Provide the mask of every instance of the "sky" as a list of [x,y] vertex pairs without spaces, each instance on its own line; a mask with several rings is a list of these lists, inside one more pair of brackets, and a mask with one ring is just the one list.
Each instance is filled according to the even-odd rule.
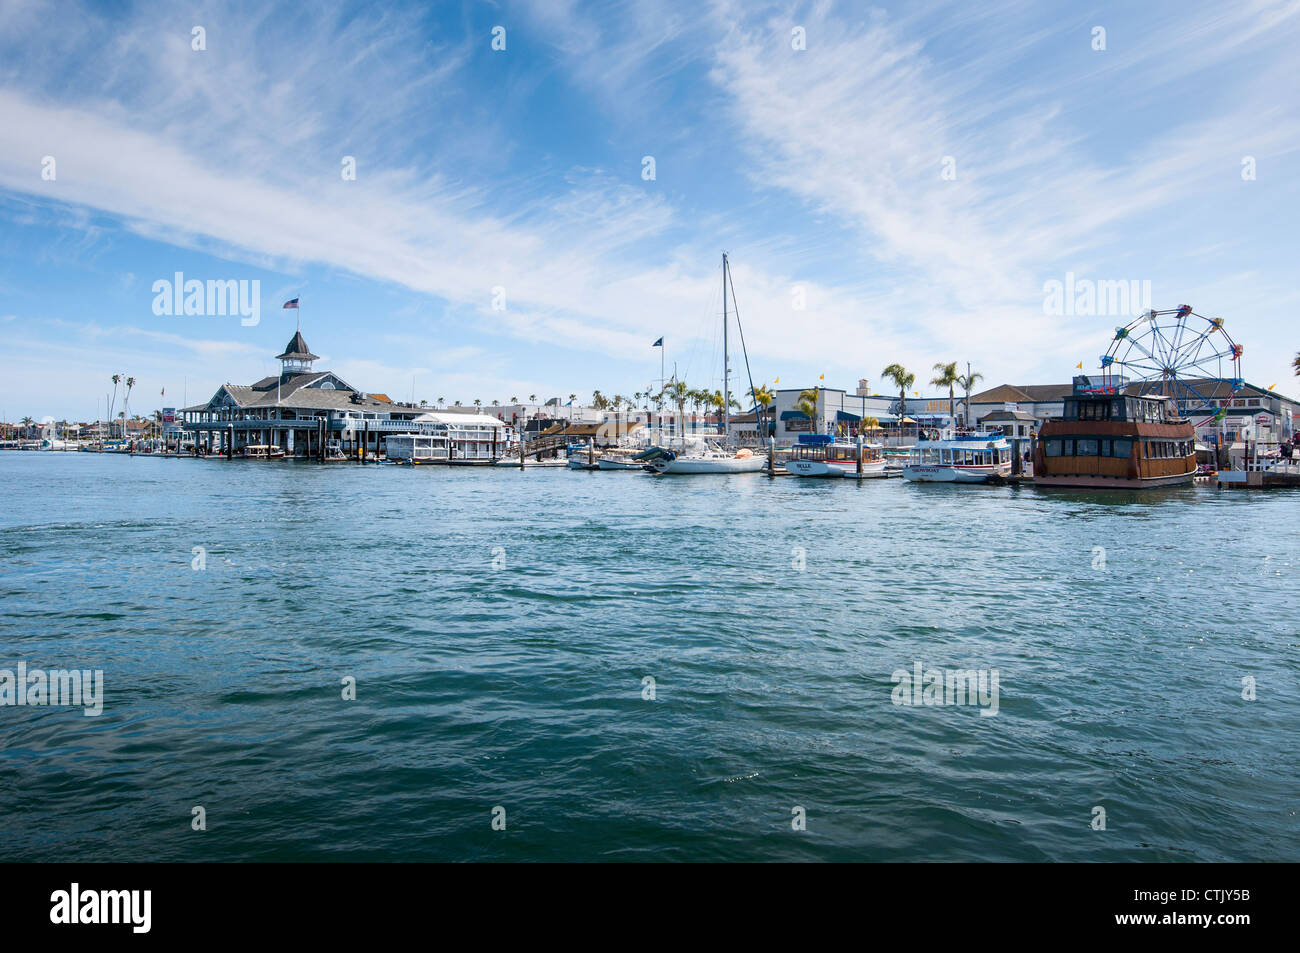
[[[1127,316],[1104,304],[1057,313],[1046,303],[1051,282],[1149,282],[1151,305],[1218,317],[1243,351],[1244,378],[1295,396],[1300,130],[1300,0],[1091,4],[1038,2],[777,3],[649,0],[350,4],[53,2],[4,0],[0,19],[0,417],[96,419],[117,373],[136,377],[132,412],[205,402],[223,382],[247,383],[272,373],[298,322],[319,363],[361,390],[436,402],[626,394],[658,389],[661,370],[710,389],[721,386],[721,255],[727,252],[753,382],[892,390],[880,371],[901,362],[926,395],[936,362],[971,363],[985,386],[1063,382],[1097,364]],[[189,280],[258,283],[258,322],[223,313],[159,314],[156,287],[179,273]],[[731,324],[733,390],[748,383]]]

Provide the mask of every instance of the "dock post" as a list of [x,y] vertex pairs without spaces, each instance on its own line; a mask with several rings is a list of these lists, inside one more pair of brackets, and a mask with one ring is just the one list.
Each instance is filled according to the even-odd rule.
[[856,447],[856,472],[858,477],[861,478],[863,474],[864,464],[864,447],[861,429],[859,429],[857,434]]
[[589,466],[594,466],[594,438],[588,438],[588,462]]
[[234,431],[233,423],[229,423],[227,429],[226,459],[230,461],[233,457]]
[[775,439],[774,435],[769,435],[768,462],[768,470],[770,478],[775,476]]
[[366,452],[366,446],[368,439],[368,424],[363,420],[363,426],[361,434],[361,438],[359,443],[358,462],[364,465]]
[[525,455],[524,436],[525,430],[521,426],[519,434],[519,463],[520,469],[525,469]]

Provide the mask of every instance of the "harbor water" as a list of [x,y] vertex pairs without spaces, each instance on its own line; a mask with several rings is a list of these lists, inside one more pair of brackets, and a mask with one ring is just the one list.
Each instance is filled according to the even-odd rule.
[[[1300,859],[1300,786],[1296,764],[1300,658],[1300,495],[1191,487],[1135,494],[735,476],[657,477],[645,473],[235,462],[68,453],[0,453],[0,668],[103,670],[102,714],[90,718],[78,706],[0,706],[0,860],[437,860],[1294,861]],[[971,670],[996,679],[996,700],[916,705],[896,673]]]

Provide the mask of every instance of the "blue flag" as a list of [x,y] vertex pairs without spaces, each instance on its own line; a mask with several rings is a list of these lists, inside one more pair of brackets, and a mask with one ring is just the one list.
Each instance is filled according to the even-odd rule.
[[651,347],[663,347],[663,337],[660,337]]

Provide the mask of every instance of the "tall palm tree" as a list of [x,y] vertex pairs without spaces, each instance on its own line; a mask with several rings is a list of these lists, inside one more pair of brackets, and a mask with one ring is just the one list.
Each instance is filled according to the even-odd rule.
[[1300,353],[1297,353],[1297,355],[1293,361],[1293,367],[1297,376],[1300,376]]
[[818,406],[820,398],[820,388],[815,387],[801,391],[793,408],[807,415],[811,422],[811,432],[818,433]]
[[891,363],[882,372],[881,377],[892,381],[899,389],[900,398],[899,405],[899,427],[900,445],[903,437],[904,425],[906,414],[906,393],[913,385],[915,381],[915,375],[907,371],[901,364]]
[[971,415],[970,402],[970,396],[975,384],[979,381],[983,379],[983,375],[977,372],[970,371],[968,367],[968,374],[958,376],[956,383],[963,388],[965,394],[964,411],[965,425],[969,430],[972,426],[972,422],[968,419]]
[[[758,420],[762,422],[773,402],[775,395],[769,388],[768,384],[765,382],[754,389],[752,393],[756,407],[761,409],[758,413]],[[765,439],[771,432],[771,428],[760,426],[760,432]]]
[[685,406],[693,392],[684,381],[677,380],[666,384],[661,394],[677,406],[679,414],[678,423],[679,434],[684,432]]
[[867,430],[868,434],[873,436],[880,428],[880,423],[877,417],[871,416],[863,418],[860,424],[861,429]]
[[124,397],[123,409],[129,413],[129,401],[130,393],[136,382],[135,377],[127,377],[125,382],[126,390]]
[[949,392],[949,415],[950,425],[955,426],[955,406],[954,385],[958,382],[957,364],[955,361],[947,363],[937,363],[933,366],[938,375],[929,382],[932,386],[947,387]]
[[117,389],[123,378],[122,374],[114,374],[111,378],[113,385],[113,392],[107,408],[107,417],[110,423],[110,433],[111,431],[111,422],[113,418]]
[[[518,396],[513,396],[509,399],[511,404],[518,404],[519,400]],[[441,398],[440,401],[441,403]]]

